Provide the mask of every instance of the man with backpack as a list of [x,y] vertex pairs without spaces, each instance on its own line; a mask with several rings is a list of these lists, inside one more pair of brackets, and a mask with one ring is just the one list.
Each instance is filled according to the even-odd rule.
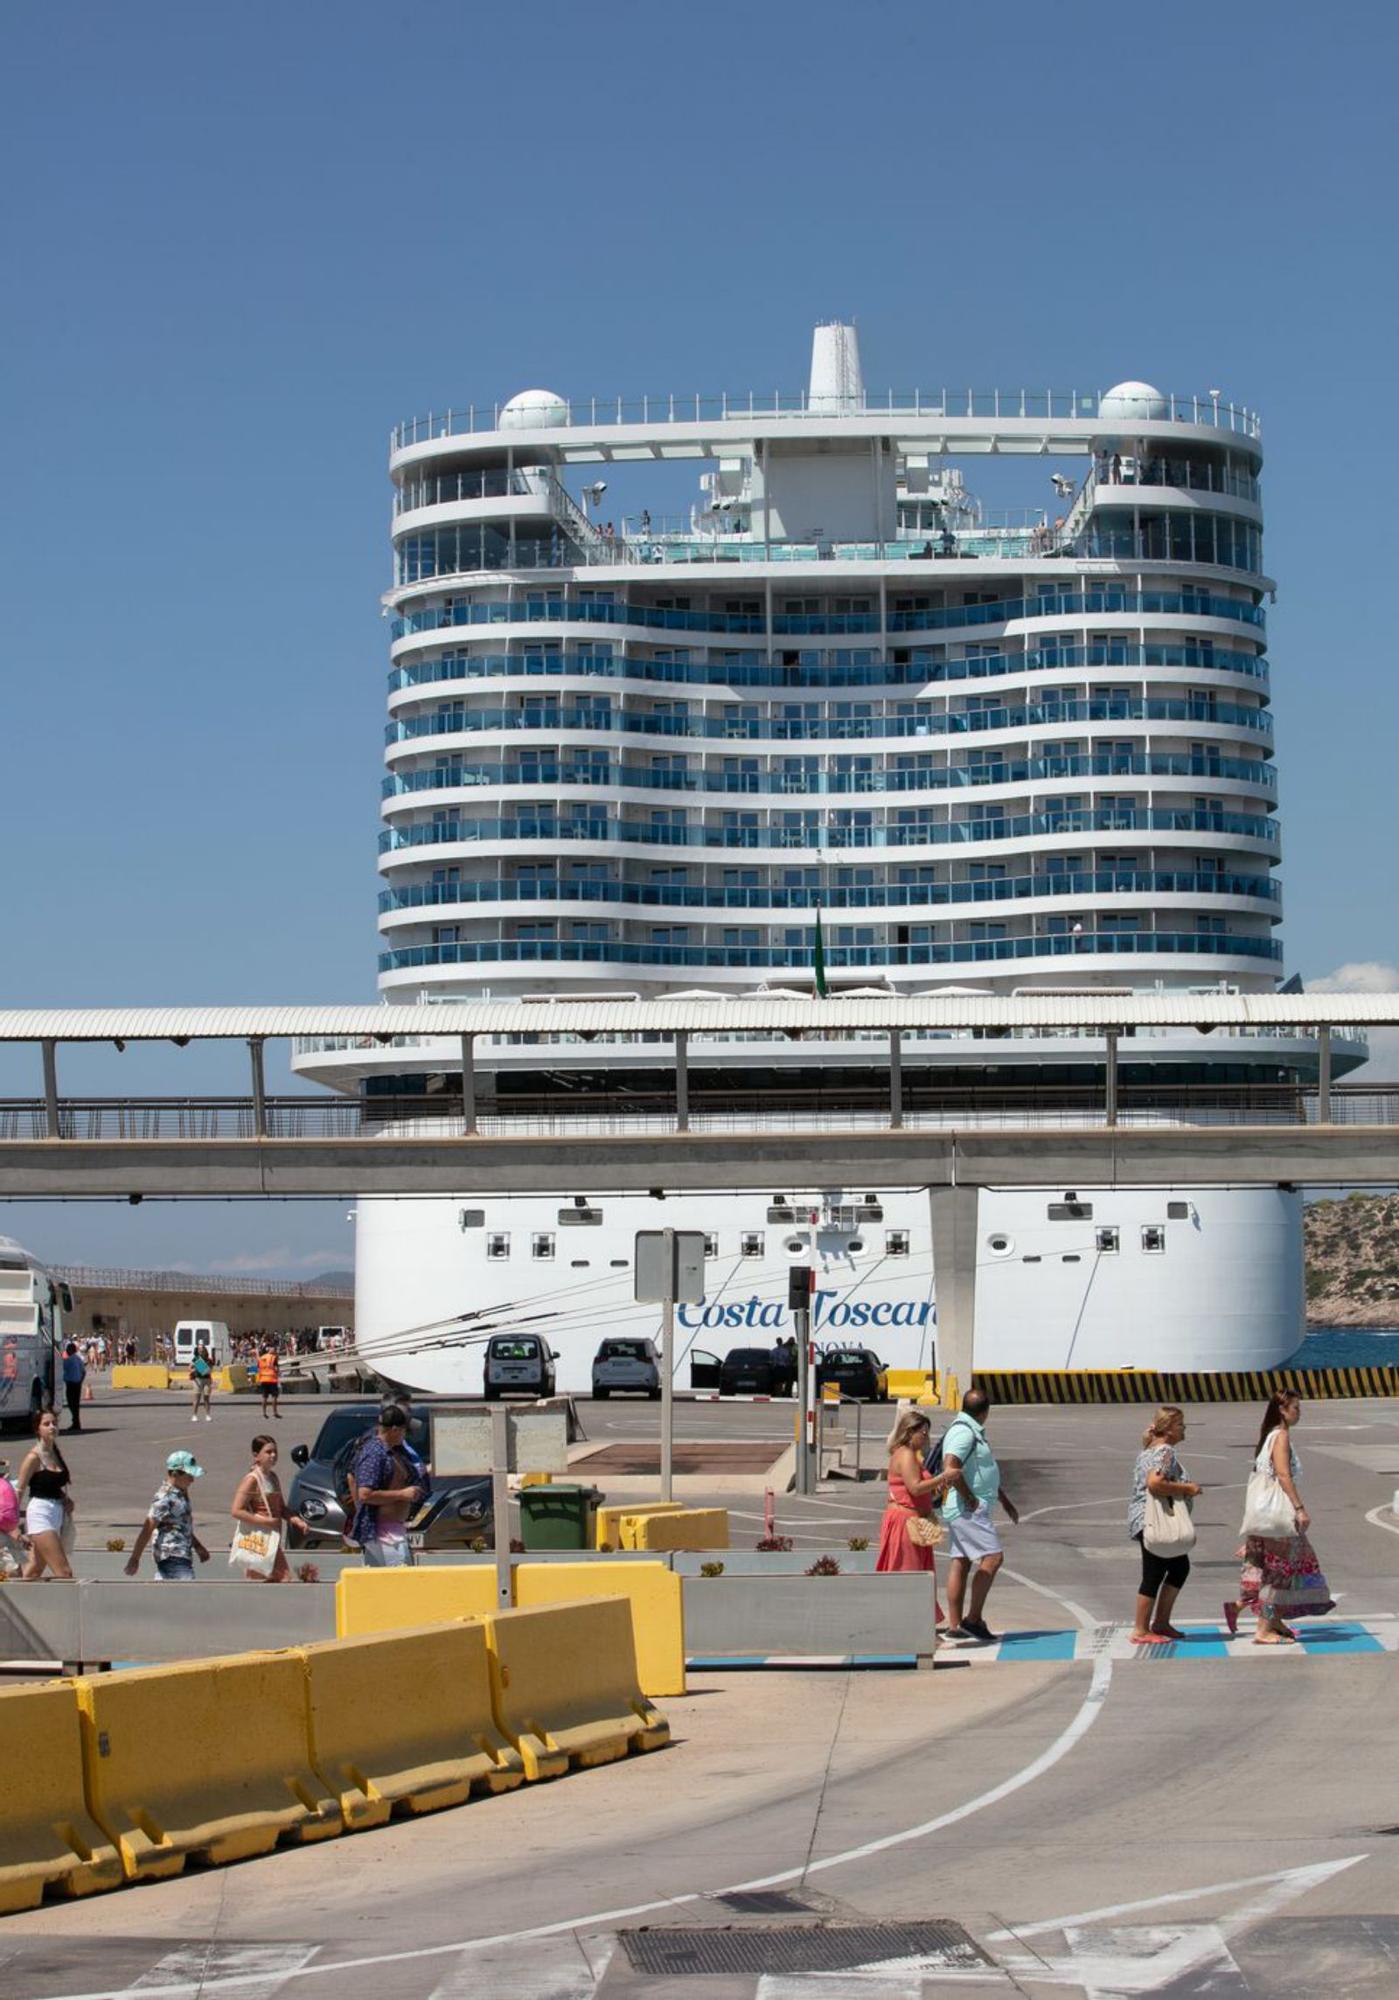
[[[940,1636],[953,1640],[966,1638],[991,1645],[997,1637],[984,1622],[985,1602],[1004,1557],[991,1509],[999,1499],[1012,1523],[1019,1521],[1018,1509],[1001,1487],[1000,1469],[984,1433],[989,1414],[989,1399],[984,1390],[973,1387],[962,1398],[961,1412],[929,1454],[929,1460],[940,1451],[941,1469],[956,1475],[943,1506],[943,1518],[948,1530],[950,1556],[947,1589],[949,1623]],[[969,1577],[971,1583],[969,1611],[964,1615]]]

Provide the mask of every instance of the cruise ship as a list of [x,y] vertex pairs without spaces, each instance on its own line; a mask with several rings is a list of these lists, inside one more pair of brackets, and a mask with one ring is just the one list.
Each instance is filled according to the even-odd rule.
[[[867,392],[854,326],[817,326],[805,392],[569,400],[544,389],[408,422],[391,439],[393,583],[379,905],[379,979],[393,1040],[299,1046],[297,1071],[351,1093],[386,1130],[426,1118],[461,1129],[460,1045],[432,1033],[433,1003],[471,998],[519,1006],[519,1031],[477,1047],[476,1112],[483,1128],[539,1132],[643,1126],[673,1104],[673,1049],[639,1034],[587,1040],[530,1025],[538,1001],[709,996],[716,1027],[689,1040],[691,1127],[744,1117],[845,1126],[875,1115],[888,1087],[885,1039],[801,1042],[724,1031],[724,1000],[753,994],[1274,990],[1282,976],[1277,787],[1266,636],[1258,417],[1212,391],[1180,398],[1135,380],[1102,391]],[[704,1303],[681,1309],[674,1374],[683,1388],[695,1358],[774,1341],[786,1328],[789,1266],[816,1267],[815,1339],[868,1345],[899,1367],[936,1363],[936,1284],[926,1192],[914,1187],[768,1187],[661,1198],[607,1191],[509,1199],[465,1181],[458,1196],[358,1203],[355,1314],[360,1350],[414,1390],[479,1390],[484,1333],[526,1326],[550,1339],[563,1386],[583,1389],[601,1336],[655,1333],[657,1310],[632,1303],[632,1240],[640,1227],[702,1229],[710,1275]],[[1275,1366],[1302,1338],[1301,1195],[1287,1189],[1013,1189],[982,1195],[975,1351],[982,1367],[1223,1369]],[[1088,1035],[967,1033],[905,1038],[902,1079],[909,1120],[1041,1118],[1102,1079],[1104,1044]],[[1123,1091],[1164,1119],[1180,1085],[1272,1092],[1316,1077],[1312,1038],[1143,1031],[1120,1051]],[[992,512],[977,495],[978,474],[1018,503]],[[1364,1045],[1336,1040],[1336,1074],[1364,1059]]]

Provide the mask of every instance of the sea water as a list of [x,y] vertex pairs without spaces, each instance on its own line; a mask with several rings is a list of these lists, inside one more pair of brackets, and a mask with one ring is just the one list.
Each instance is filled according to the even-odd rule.
[[1330,1327],[1311,1330],[1302,1344],[1285,1365],[1303,1369],[1380,1365],[1399,1366],[1399,1327]]

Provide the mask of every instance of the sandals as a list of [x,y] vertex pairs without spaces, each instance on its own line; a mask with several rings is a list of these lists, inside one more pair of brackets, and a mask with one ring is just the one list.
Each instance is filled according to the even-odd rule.
[[1238,1636],[1239,1608],[1237,1601],[1226,1601],[1222,1607],[1222,1613],[1231,1637]]
[[1277,1645],[1287,1646],[1297,1643],[1295,1635],[1276,1632],[1269,1632],[1265,1634],[1256,1635],[1253,1644],[1266,1646]]
[[1170,1636],[1149,1631],[1145,1633],[1133,1633],[1129,1635],[1131,1644],[1144,1646],[1151,1645],[1162,1645],[1171,1643]]

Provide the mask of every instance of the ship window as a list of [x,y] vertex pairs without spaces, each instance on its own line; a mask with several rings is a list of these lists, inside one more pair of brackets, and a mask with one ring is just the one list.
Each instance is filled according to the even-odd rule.
[[508,1233],[493,1233],[487,1237],[486,1253],[488,1259],[495,1260],[509,1259],[510,1251],[510,1238]]
[[1096,1232],[1096,1246],[1099,1254],[1116,1254],[1120,1247],[1120,1239],[1118,1227],[1099,1227]]
[[1163,1225],[1144,1225],[1141,1231],[1141,1244],[1143,1252],[1152,1253],[1163,1253],[1165,1248],[1165,1229]]
[[775,1204],[768,1207],[766,1214],[766,1220],[770,1223],[781,1225],[793,1223],[796,1219],[795,1211],[790,1205],[782,1204]]
[[995,1233],[988,1238],[988,1247],[992,1254],[998,1256],[1005,1256],[1011,1253],[1013,1249],[1013,1241],[1003,1233]]
[[1091,1202],[1085,1202],[1065,1200],[1060,1202],[1050,1202],[1047,1207],[1047,1219],[1051,1221],[1068,1221],[1091,1220],[1093,1215],[1093,1206]]
[[1027,1254],[1022,1257],[1022,1261],[1028,1264],[1041,1262],[1043,1260],[1039,1254]]
[[1185,1201],[1168,1201],[1166,1211],[1168,1220],[1188,1220],[1190,1213],[1190,1204]]
[[572,1207],[560,1208],[557,1212],[557,1220],[560,1226],[600,1226],[603,1220],[603,1213],[601,1209],[575,1203]]
[[483,1209],[461,1208],[458,1215],[459,1226],[462,1230],[485,1227],[485,1213]]
[[1062,1256],[1062,1261],[1066,1263],[1073,1262],[1075,1263],[1081,1261],[1081,1256],[1077,1253],[1069,1253]]
[[537,1232],[532,1235],[532,1256],[537,1260],[547,1260],[554,1258],[555,1248],[555,1236],[550,1232]]
[[886,1254],[892,1257],[906,1257],[909,1253],[909,1232],[905,1230],[888,1230],[885,1234]]
[[624,1258],[615,1258],[610,1260],[610,1268],[624,1269],[628,1267],[628,1260]]
[[742,1232],[740,1246],[740,1255],[746,1258],[760,1258],[764,1255],[765,1239],[763,1231]]
[[706,1259],[716,1259],[719,1254],[719,1241],[717,1233],[706,1233],[705,1238],[704,1254]]

